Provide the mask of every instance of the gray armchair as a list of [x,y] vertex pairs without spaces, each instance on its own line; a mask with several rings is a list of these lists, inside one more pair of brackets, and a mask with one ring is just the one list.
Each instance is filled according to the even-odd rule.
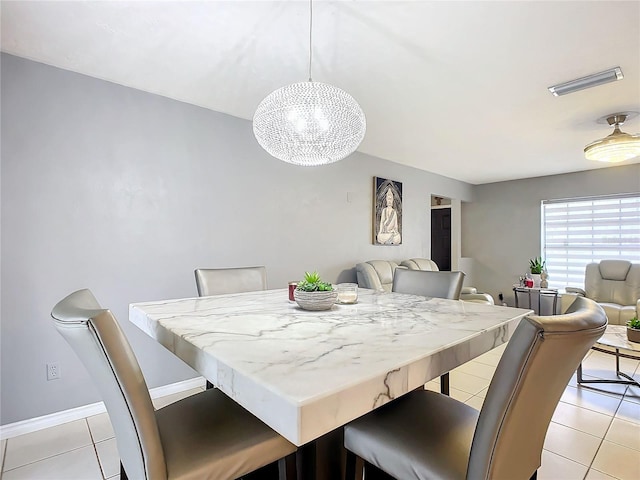
[[610,324],[624,325],[629,320],[640,313],[640,265],[624,260],[602,260],[601,262],[587,264],[585,272],[585,288],[566,287],[566,293],[589,298],[599,303],[603,308],[608,318]]
[[372,289],[378,291],[383,291],[390,292],[392,288],[394,274],[398,264],[392,261],[382,260],[372,260],[356,264],[357,283],[360,287]]
[[[463,287],[460,296],[460,300],[471,302],[489,304],[494,305],[494,300],[490,294],[484,293],[478,293],[476,287]],[[438,271],[439,269],[436,263],[429,259],[421,258],[413,258],[411,259],[402,261],[400,265],[412,270]]]

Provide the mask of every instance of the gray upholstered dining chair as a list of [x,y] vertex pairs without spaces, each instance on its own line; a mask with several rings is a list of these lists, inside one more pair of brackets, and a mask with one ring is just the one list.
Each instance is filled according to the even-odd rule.
[[[494,298],[488,293],[479,293],[475,287],[468,286],[462,288],[460,295],[461,300],[469,302],[489,304],[494,305]],[[402,261],[399,265],[412,270],[440,271],[437,265],[433,260],[424,258],[413,258]]]
[[[449,299],[459,300],[465,274],[462,272],[419,270],[397,269],[393,279],[392,291],[394,292]],[[448,372],[440,376],[441,384],[441,393],[449,396],[450,388],[450,377]]]
[[59,302],[53,309],[51,314],[57,329],[72,347],[89,372],[102,397],[112,423],[121,460],[121,478],[154,480],[183,479],[234,479],[278,460],[281,474],[293,478],[296,447],[215,388],[196,394],[155,411],[142,373],[133,351],[118,323],[110,311],[102,308],[90,291],[86,289],[74,292]]
[[[206,269],[195,269],[196,285],[199,297],[225,294],[240,293],[254,291],[267,290],[266,268],[263,266],[257,266],[253,267],[241,267]],[[206,385],[207,390],[213,388],[213,384],[207,380]]]
[[393,278],[392,291],[394,292],[449,299],[459,300],[465,274],[461,272],[397,269]]
[[540,465],[544,439],[554,411],[573,373],[593,344],[605,331],[607,320],[604,310],[592,300],[579,297],[565,314],[545,317],[535,316],[525,317],[516,329],[497,367],[480,412],[452,398],[426,390],[412,392],[350,423],[344,430],[347,459],[347,480],[354,479],[356,456],[399,479],[462,479],[473,480],[534,478]]
[[267,290],[266,268],[263,266],[256,266],[254,267],[224,268],[210,269],[195,269],[196,284],[199,296],[206,296],[254,291]]

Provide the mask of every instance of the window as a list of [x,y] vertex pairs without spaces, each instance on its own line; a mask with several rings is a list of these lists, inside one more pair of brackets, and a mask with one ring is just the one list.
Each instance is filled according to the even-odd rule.
[[622,259],[640,263],[640,193],[610,196],[542,201],[542,240],[543,252],[549,277],[549,287],[562,288],[569,286],[584,288],[584,272],[587,264],[605,259]]

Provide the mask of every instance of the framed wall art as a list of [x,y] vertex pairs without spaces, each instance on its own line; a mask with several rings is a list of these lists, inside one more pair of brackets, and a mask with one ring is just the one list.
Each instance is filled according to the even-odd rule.
[[395,181],[379,177],[374,177],[374,194],[373,203],[374,207],[373,218],[373,245],[400,245],[402,242],[402,183]]

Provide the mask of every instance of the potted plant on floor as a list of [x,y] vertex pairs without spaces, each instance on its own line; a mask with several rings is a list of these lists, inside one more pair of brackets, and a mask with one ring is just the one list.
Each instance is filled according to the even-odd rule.
[[337,299],[338,293],[330,283],[323,282],[317,272],[306,272],[304,280],[300,281],[294,291],[294,299],[301,308],[307,310],[328,310],[334,305]]
[[632,342],[636,342],[640,343],[640,321],[637,316],[627,322],[627,336],[628,340]]
[[529,266],[532,278],[533,278],[535,288],[540,288],[541,277],[541,273],[542,273],[545,267],[546,262],[542,261],[541,257],[537,257],[529,260]]

